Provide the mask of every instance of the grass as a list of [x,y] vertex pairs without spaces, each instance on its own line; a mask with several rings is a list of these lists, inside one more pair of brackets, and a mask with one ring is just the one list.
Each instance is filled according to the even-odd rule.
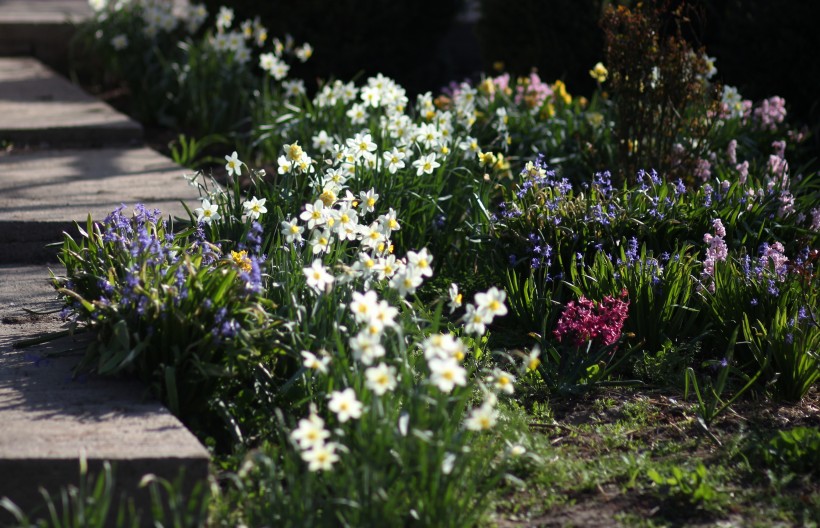
[[[816,475],[795,473],[787,469],[761,467],[754,455],[755,449],[783,427],[807,426],[817,430],[820,423],[817,413],[819,393],[815,390],[800,405],[792,406],[740,402],[736,410],[717,419],[710,430],[720,445],[700,428],[691,406],[679,396],[659,391],[606,390],[577,402],[557,400],[537,406],[527,414],[534,432],[520,487],[510,486],[497,505],[495,521],[499,527],[530,526],[641,526],[814,526],[820,512],[820,484]],[[705,470],[703,489],[709,490],[707,499],[695,499],[677,486],[659,486],[649,476],[651,472],[670,477],[676,468],[686,477],[694,477],[700,464]]]

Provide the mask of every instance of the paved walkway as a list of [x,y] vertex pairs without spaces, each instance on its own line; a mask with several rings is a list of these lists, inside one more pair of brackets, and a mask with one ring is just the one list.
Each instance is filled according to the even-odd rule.
[[[43,504],[37,489],[42,486],[53,492],[61,486],[77,482],[79,455],[85,451],[92,469],[100,467],[105,459],[114,462],[119,489],[135,491],[140,478],[148,472],[174,479],[185,468],[189,484],[208,475],[209,454],[198,441],[164,407],[146,397],[145,387],[130,381],[104,379],[72,373],[91,336],[81,333],[31,345],[41,335],[67,330],[57,313],[61,307],[49,282],[50,273],[63,273],[56,259],[56,250],[47,244],[61,241],[61,232],[76,233],[73,222],[84,223],[88,214],[99,220],[121,203],[131,206],[139,201],[168,215],[187,217],[180,199],[195,207],[197,194],[182,177],[184,170],[159,154],[143,146],[141,126],[86,94],[34,59],[27,57],[0,58],[0,144],[7,148],[0,155],[0,425],[0,497],[8,496],[25,510]],[[9,35],[4,28],[44,23],[49,17],[82,18],[85,0],[0,0],[0,54],[21,35]],[[11,521],[0,512],[0,527]]]

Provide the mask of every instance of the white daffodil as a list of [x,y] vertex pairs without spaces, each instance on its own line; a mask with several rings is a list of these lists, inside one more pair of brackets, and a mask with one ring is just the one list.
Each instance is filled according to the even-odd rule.
[[433,170],[441,166],[436,160],[436,153],[430,153],[430,154],[423,156],[412,163],[413,167],[417,168],[417,176],[420,176],[424,174],[432,174]]
[[431,372],[430,382],[443,392],[450,393],[456,385],[461,386],[465,386],[467,382],[466,378],[467,374],[466,370],[453,358],[442,359],[440,358],[433,358],[428,362],[428,366]]
[[322,445],[331,434],[325,428],[325,424],[324,420],[315,414],[311,414],[308,418],[302,418],[299,422],[299,426],[291,432],[291,438],[298,443],[301,449],[310,449],[318,445]]
[[432,277],[433,273],[431,266],[431,264],[433,257],[425,247],[421,251],[417,252],[410,251],[407,253],[408,267],[411,267],[417,271],[421,276]]
[[303,271],[306,277],[308,286],[312,288],[318,293],[324,292],[330,288],[334,282],[334,278],[327,270],[320,259],[315,259],[309,268],[303,268]]
[[303,460],[308,463],[308,469],[313,472],[320,471],[326,471],[332,469],[333,464],[339,461],[339,456],[335,453],[338,447],[338,443],[330,442],[325,444],[318,444],[307,450],[303,451],[301,455]]
[[362,403],[357,400],[355,392],[352,388],[348,388],[343,391],[334,391],[330,396],[330,400],[328,404],[328,408],[335,413],[339,421],[343,423],[353,419],[358,419],[362,413]]
[[491,322],[494,317],[506,315],[508,311],[504,303],[506,298],[506,292],[494,286],[484,293],[476,293],[475,299],[477,310],[487,317],[486,323]]
[[208,199],[203,199],[202,203],[202,207],[195,209],[195,214],[197,214],[197,222],[209,224],[213,221],[222,218],[218,212],[218,204],[211,204]]
[[483,431],[491,429],[497,422],[498,414],[494,406],[485,403],[480,407],[472,409],[469,416],[465,421],[465,426],[468,430],[477,431]]
[[514,385],[516,378],[511,374],[496,367],[493,372],[488,381],[492,383],[496,390],[508,394],[514,394]]
[[384,347],[380,341],[381,336],[372,334],[367,328],[349,339],[349,345],[355,359],[359,360],[366,365],[372,365],[376,359],[384,357],[386,352]]
[[280,225],[281,232],[285,239],[285,243],[290,244],[303,242],[302,234],[304,231],[304,227],[299,225],[298,224],[296,219],[292,219],[289,221],[283,221]]
[[394,390],[397,384],[395,367],[389,366],[384,363],[381,363],[376,366],[365,369],[366,384],[367,388],[377,395],[381,396],[390,391]]
[[307,351],[301,351],[301,355],[303,359],[303,366],[308,369],[312,370],[316,370],[324,374],[328,374],[328,366],[331,360],[329,355],[325,354],[320,354],[320,358],[311,352]]
[[254,196],[252,199],[243,203],[243,207],[246,213],[252,220],[256,220],[263,214],[267,212],[265,205],[266,199],[264,198],[260,200]]
[[463,298],[462,294],[458,290],[458,284],[452,283],[448,291],[449,298],[450,300],[448,304],[451,314],[457,309],[461,307]]
[[400,169],[405,167],[405,162],[403,161],[406,156],[406,154],[395,147],[391,151],[383,153],[383,158],[388,170],[391,174],[395,174]]
[[225,160],[227,161],[225,168],[229,176],[235,175],[237,176],[241,175],[241,168],[242,162],[238,159],[238,155],[235,150],[230,156],[225,156]]

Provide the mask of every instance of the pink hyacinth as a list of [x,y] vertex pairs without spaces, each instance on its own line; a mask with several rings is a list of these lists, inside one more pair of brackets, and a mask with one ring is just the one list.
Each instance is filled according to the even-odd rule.
[[553,333],[559,342],[568,338],[574,346],[580,346],[591,340],[599,340],[602,345],[613,345],[620,337],[623,325],[628,315],[629,300],[623,300],[628,296],[625,289],[618,298],[611,296],[605,296],[603,300],[597,303],[582,296],[577,302],[570,300],[561,316]]
[[787,272],[787,264],[789,260],[785,255],[785,249],[781,242],[775,242],[772,244],[764,247],[762,258],[766,265],[772,264],[777,274],[782,276]]
[[728,255],[728,248],[724,240],[726,233],[725,229],[720,219],[716,219],[711,223],[716,235],[713,235],[708,233],[704,234],[704,241],[708,246],[706,252],[706,258],[703,263],[704,265],[704,276],[713,276],[715,263],[719,261],[725,261]]
[[553,95],[553,90],[548,84],[543,82],[538,74],[534,72],[529,75],[529,83],[525,84],[519,84],[516,88],[515,104],[519,104],[526,100],[531,108],[540,108],[543,103],[549,96]]
[[784,121],[786,116],[785,101],[782,97],[774,96],[770,98],[763,100],[758,107],[754,109],[753,115],[759,127],[765,130],[776,131],[778,125]]

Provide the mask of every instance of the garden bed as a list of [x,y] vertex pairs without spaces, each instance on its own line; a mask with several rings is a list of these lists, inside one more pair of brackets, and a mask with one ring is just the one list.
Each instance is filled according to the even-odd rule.
[[[226,7],[203,35],[198,8],[176,23],[160,4],[136,2],[118,11],[102,11],[88,31],[131,85],[132,106],[169,124],[215,137],[182,140],[173,152],[178,161],[193,162],[220,141],[236,146],[209,158],[211,171],[186,176],[201,193],[201,205],[173,222],[139,205],[90,220],[65,237],[61,258],[68,274],[54,284],[66,300],[66,317],[97,330],[84,365],[101,374],[131,374],[143,379],[212,451],[217,468],[208,499],[210,524],[320,526],[623,525],[809,524],[820,511],[816,469],[820,448],[818,424],[818,234],[820,227],[817,174],[801,145],[806,133],[789,127],[784,101],[776,96],[754,104],[714,81],[713,63],[676,33],[655,32],[661,16],[650,8],[607,10],[604,20],[607,62],[589,70],[599,89],[588,97],[573,97],[561,81],[546,83],[535,73],[519,80],[503,73],[412,98],[396,82],[379,74],[357,83],[328,80],[309,95],[300,79],[288,78],[289,64],[310,59],[312,47],[267,38],[261,20],[237,21]],[[213,92],[238,95],[214,101]]]

